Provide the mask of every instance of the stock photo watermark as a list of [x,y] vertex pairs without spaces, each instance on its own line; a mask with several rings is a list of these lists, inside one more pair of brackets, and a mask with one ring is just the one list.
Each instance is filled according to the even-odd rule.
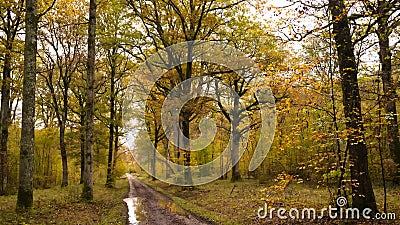
[[336,206],[334,207],[330,205],[326,208],[319,209],[311,208],[301,208],[303,209],[293,208],[287,209],[282,207],[278,208],[269,207],[266,203],[264,207],[260,207],[257,212],[258,219],[272,219],[277,218],[281,220],[292,219],[299,219],[303,220],[305,219],[314,220],[327,218],[332,219],[348,220],[346,219],[357,220],[361,219],[370,220],[397,220],[396,213],[391,212],[387,213],[373,213],[373,210],[369,208],[362,209],[346,207],[348,203],[347,199],[344,197],[338,197],[336,200]]
[[[166,94],[161,110],[162,129],[169,142],[179,149],[184,162],[179,163],[159,153],[155,147],[150,136],[146,135],[145,140],[141,143],[140,148],[132,150],[136,163],[149,174],[162,181],[172,184],[183,186],[191,186],[204,184],[216,180],[238,163],[243,154],[246,150],[245,146],[249,138],[249,132],[245,132],[237,137],[233,131],[233,123],[237,127],[251,127],[250,120],[247,110],[246,99],[242,99],[232,86],[210,74],[188,74],[192,71],[187,69],[183,72],[178,70],[179,66],[191,63],[199,63],[211,65],[217,68],[225,68],[235,75],[228,75],[242,80],[254,95],[258,106],[257,110],[260,116],[258,141],[248,167],[248,171],[254,171],[263,161],[271,146],[274,135],[276,124],[275,100],[265,76],[254,61],[247,57],[244,53],[225,43],[216,41],[193,41],[176,44],[155,53],[139,66],[134,75],[134,79],[127,89],[123,105],[123,121],[126,132],[132,137],[137,130],[145,130],[149,123],[146,120],[146,102],[151,96],[155,86],[160,86],[159,80],[168,72],[176,70],[181,77],[173,81],[177,84]],[[189,139],[183,132],[181,114],[185,105],[190,101],[201,97],[212,99],[227,109],[231,124],[230,138],[224,150],[210,162],[199,165],[192,165],[190,161],[190,153],[204,149],[213,141],[216,135],[217,126],[213,118],[201,118],[199,125],[200,137],[196,139]],[[166,162],[174,172],[174,177],[169,176],[163,168]],[[230,162],[221,164],[221,157],[228,161]],[[233,152],[233,146],[239,148],[234,151],[235,157],[232,156]],[[233,141],[239,139],[241,144]],[[212,130],[209,132],[202,132],[206,130]]]

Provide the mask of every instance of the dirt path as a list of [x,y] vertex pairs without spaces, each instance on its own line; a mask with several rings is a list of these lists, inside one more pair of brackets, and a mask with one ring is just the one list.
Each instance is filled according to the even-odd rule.
[[129,198],[138,198],[141,205],[138,207],[143,209],[146,221],[142,221],[138,224],[142,225],[144,224],[155,225],[173,225],[177,224],[200,225],[207,225],[212,224],[196,217],[190,213],[186,211],[173,202],[169,197],[154,190],[133,177],[131,174],[127,174],[129,181],[130,187]]

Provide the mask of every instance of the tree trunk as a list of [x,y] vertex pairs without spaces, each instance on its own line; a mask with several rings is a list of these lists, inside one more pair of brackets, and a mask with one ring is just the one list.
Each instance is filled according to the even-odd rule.
[[165,160],[166,166],[166,178],[170,178],[171,174],[170,161],[170,149],[169,142],[168,138],[164,138],[163,142],[165,143],[163,143],[166,153],[166,162]]
[[151,169],[152,181],[155,181],[156,179],[156,153],[158,145],[158,141],[157,138],[154,142],[153,151],[152,150],[151,165]]
[[10,93],[11,71],[11,48],[12,48],[11,44],[8,44],[4,60],[3,73],[3,79],[1,91],[1,112],[0,116],[1,120],[0,128],[1,126],[0,137],[0,166],[1,170],[0,179],[0,195],[7,195],[8,171],[8,137],[9,133],[8,131],[10,124]]
[[20,159],[19,180],[19,184],[17,200],[17,211],[31,210],[33,203],[33,176],[34,154],[34,143],[35,113],[35,100],[36,78],[36,65],[37,43],[38,18],[37,11],[37,0],[27,0],[26,3],[25,26],[25,30],[24,63],[23,80],[22,125],[20,147]]
[[349,132],[348,136],[347,147],[349,154],[351,177],[352,197],[352,207],[362,210],[368,207],[374,211],[377,210],[375,198],[368,170],[368,154],[364,134],[365,133],[362,119],[361,104],[361,99],[359,91],[357,76],[357,68],[354,51],[347,14],[343,0],[329,0],[329,8],[332,15],[334,40],[335,39],[338,56],[339,68],[341,76],[344,112],[346,119],[346,128]]
[[185,138],[186,136],[187,138],[188,139],[184,139],[183,142],[183,146],[184,146],[186,150],[182,151],[185,153],[183,154],[184,160],[184,173],[185,185],[189,186],[193,183],[192,180],[190,165],[191,165],[191,153],[189,147],[190,149],[190,143],[188,143],[190,134],[190,122],[187,115],[185,117],[184,115],[184,120],[182,122],[182,132]]
[[[396,105],[396,101],[398,98],[395,85],[393,81],[392,74],[392,68],[390,42],[389,37],[391,32],[389,26],[388,22],[389,18],[389,12],[386,1],[378,1],[378,25],[377,34],[379,42],[379,55],[381,66],[381,77],[383,85],[384,96],[384,100],[386,115],[385,117],[387,121],[387,129],[389,148],[391,154],[396,164],[400,166],[400,143],[399,136],[398,119]],[[399,183],[399,179],[397,176],[394,182]]]
[[82,197],[85,200],[93,200],[93,155],[94,133],[94,92],[95,58],[95,47],[96,25],[96,0],[90,0],[89,18],[88,39],[88,51],[87,74],[86,101],[86,123],[85,154],[85,158],[84,175]]
[[[68,186],[68,172],[67,159],[65,139],[65,129],[67,117],[68,103],[68,95],[67,97],[68,89],[68,84],[64,83],[64,88],[66,88],[63,93],[63,108],[60,107],[58,101],[55,89],[53,83],[53,70],[48,73],[47,85],[51,94],[55,112],[58,124],[59,132],[59,143],[60,151],[62,162],[62,180],[61,187],[65,187]],[[60,66],[60,74],[64,73],[63,72]]]
[[[61,118],[60,129],[60,147],[62,162],[63,173],[62,182],[61,186],[64,187],[68,186],[68,165],[66,148],[65,139],[65,129],[67,120],[68,112],[68,96],[69,82],[64,82],[63,104],[62,114]],[[66,79],[68,78],[63,78]]]
[[86,146],[85,137],[85,117],[83,113],[80,116],[80,159],[81,157],[80,164],[80,184],[83,184],[84,176],[85,158],[85,144]]
[[[180,136],[179,129],[180,129],[178,125],[176,128],[176,130],[172,131],[176,133],[175,138],[175,142],[176,144],[174,148],[174,157],[176,160],[177,167],[175,168],[177,172],[177,173],[181,172],[181,167],[177,165],[180,164],[181,164],[180,161],[181,152],[178,146],[180,146],[182,137]],[[179,177],[176,177],[176,182],[180,182],[179,179]]]
[[110,113],[109,134],[109,146],[108,159],[107,170],[106,187],[107,187],[111,188],[115,186],[114,177],[113,179],[112,170],[113,157],[114,135],[115,113],[115,63],[114,56],[112,55],[110,56],[111,66],[111,74],[110,101]]
[[[183,152],[184,152],[184,173],[185,185],[189,186],[193,184],[190,165],[191,165],[190,139],[190,119],[191,115],[190,110],[185,107],[182,108],[183,121],[181,122],[182,126],[182,132],[185,138],[187,139],[183,139],[183,145],[185,149]],[[181,81],[184,81],[191,78],[193,70],[192,71],[193,63],[192,61],[191,61],[193,53],[193,44],[192,42],[188,42],[188,62],[186,65],[186,69],[185,78]],[[190,82],[186,84],[183,84],[183,95],[189,94],[191,91],[191,86]]]
[[[62,182],[61,187],[65,187],[68,186],[68,171],[67,156],[66,152],[65,135],[65,121],[62,121],[61,123],[59,137],[60,144],[60,148],[62,163]],[[66,110],[66,109],[67,108],[63,109]]]
[[[112,168],[113,173],[114,173],[116,168],[118,156],[117,154],[119,149],[119,127],[117,124],[115,127],[115,133],[114,137],[115,135],[114,150],[114,155],[113,159]],[[113,175],[115,176],[115,174]],[[115,177],[113,178],[115,179]]]
[[232,168],[232,174],[231,181],[234,182],[241,180],[241,177],[239,163],[239,153],[240,139],[241,135],[239,129],[238,131],[239,125],[239,99],[238,97],[234,97],[234,102],[232,120],[232,147],[231,145],[232,150],[231,154]]

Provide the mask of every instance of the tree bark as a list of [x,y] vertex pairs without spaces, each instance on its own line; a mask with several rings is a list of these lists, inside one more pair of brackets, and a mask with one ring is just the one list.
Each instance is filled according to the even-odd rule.
[[88,39],[88,51],[87,74],[86,101],[86,127],[85,150],[85,158],[84,175],[83,184],[82,199],[89,201],[93,199],[93,155],[94,133],[94,90],[95,68],[95,48],[96,26],[96,0],[90,0],[89,18]]
[[[158,141],[159,140],[155,139],[152,153],[151,164],[151,169],[152,181],[155,181],[156,179],[156,153],[158,145]],[[157,130],[156,131],[157,133]]]
[[[14,14],[11,8],[7,7],[4,18],[5,18],[2,29],[5,34],[5,50],[3,68],[3,72],[1,92],[1,101],[0,124],[0,195],[7,195],[8,173],[9,175],[8,166],[8,145],[9,127],[11,123],[11,111],[12,99],[10,102],[10,89],[12,66],[12,56],[13,44],[18,31],[21,24],[22,16],[18,13]],[[22,1],[21,3],[19,10],[22,9]]]
[[240,139],[241,135],[239,129],[238,131],[239,123],[239,99],[238,97],[234,97],[234,103],[232,115],[232,125],[231,123],[232,129],[232,147],[231,145],[232,150],[231,154],[232,168],[232,174],[231,181],[234,182],[241,180],[241,177],[239,163],[239,153]]
[[[178,147],[181,143],[181,141],[182,137],[180,136],[179,129],[180,129],[178,125],[176,128],[176,130],[172,131],[176,133],[175,136],[175,140],[174,140],[176,144],[174,148],[174,157],[176,160],[177,167],[175,168],[178,173],[181,171],[181,167],[178,166],[178,164],[182,164],[180,162],[181,152],[179,147]],[[179,179],[179,177],[176,177],[176,182],[181,182],[177,179]]]
[[[62,77],[63,83],[63,106],[61,114],[61,120],[59,124],[60,126],[60,149],[62,161],[63,174],[62,178],[62,182],[61,186],[64,187],[68,186],[68,164],[66,147],[65,138],[65,131],[68,115],[68,94],[70,83],[69,71],[66,69],[64,76]],[[61,72],[60,70],[60,74],[61,76]]]
[[341,76],[344,112],[346,120],[346,128],[348,131],[347,147],[349,154],[351,176],[352,198],[353,208],[357,208],[361,210],[369,208],[377,212],[377,207],[368,169],[368,154],[364,134],[365,133],[362,118],[361,103],[361,99],[359,91],[357,76],[358,72],[354,53],[354,49],[351,37],[349,22],[347,16],[347,11],[343,0],[329,0],[329,9],[332,15],[334,40],[335,39],[338,56],[339,68]]
[[116,72],[115,63],[116,65],[114,54],[114,50],[113,53],[109,56],[110,58],[111,73],[110,96],[110,113],[109,134],[109,146],[107,170],[106,187],[107,187],[111,188],[115,186],[115,182],[114,181],[112,167],[113,161],[113,157],[114,135],[115,113],[115,78]]
[[[50,71],[46,80],[48,88],[49,88],[52,99],[54,109],[56,116],[58,124],[59,132],[59,143],[60,151],[62,162],[62,180],[61,187],[65,187],[68,186],[68,169],[65,139],[65,129],[67,117],[68,103],[68,99],[67,92],[68,94],[69,85],[64,82],[64,86],[65,90],[63,92],[63,106],[62,111],[60,108],[53,83],[54,82],[53,75],[53,71]],[[60,67],[60,77],[63,73],[63,71]],[[63,65],[58,65],[61,66]],[[62,78],[65,79],[67,78]]]
[[[392,74],[392,66],[391,57],[392,55],[390,47],[390,41],[389,37],[391,32],[389,26],[388,22],[390,15],[389,13],[390,9],[389,3],[385,1],[378,1],[378,28],[376,32],[378,37],[379,43],[379,55],[381,66],[381,74],[380,74],[383,84],[384,100],[386,115],[385,117],[388,123],[387,126],[387,137],[389,145],[389,149],[392,156],[396,164],[400,166],[400,145],[399,134],[398,119],[396,105],[396,101],[398,98],[395,85],[393,81]],[[399,183],[399,179],[397,176],[394,182]]]
[[[184,155],[184,173],[185,185],[189,186],[193,183],[191,171],[191,161],[190,138],[190,118],[192,114],[190,110],[186,107],[182,107],[182,122],[181,120],[182,127],[182,134],[188,139],[183,139],[184,152],[183,157]],[[192,56],[193,54],[193,44],[192,40],[188,40],[188,61],[186,65],[186,73],[181,75],[186,76],[181,80],[182,82],[188,79],[192,78],[193,68]],[[186,84],[183,84],[183,95],[189,94],[191,91],[191,86],[190,82]]]
[[80,135],[80,166],[80,184],[83,184],[84,176],[85,158],[85,144],[86,146],[85,138],[86,134],[85,133],[85,118],[84,113],[81,113],[80,116],[80,131],[79,129]]
[[[231,155],[232,173],[231,182],[241,181],[241,176],[239,162],[239,151],[240,141],[242,134],[239,128],[241,114],[246,112],[241,113],[239,107],[240,101],[240,97],[243,96],[246,91],[241,88],[239,84],[241,79],[237,80],[237,78],[234,82],[233,87],[236,92],[239,96],[234,98],[233,100],[232,119],[230,119],[230,115],[224,108],[221,103],[220,95],[217,81],[215,83],[216,93],[219,107],[222,112],[222,115],[231,123],[232,131],[231,135],[232,139],[231,150]],[[222,179],[226,179],[227,175],[226,175],[225,171],[222,171]],[[221,157],[221,169],[223,165],[223,157]],[[243,79],[242,82],[246,82]]]
[[170,161],[170,149],[169,142],[168,138],[164,138],[163,140],[163,144],[166,152],[166,162],[165,160],[166,166],[166,178],[170,178],[171,174]]
[[4,60],[3,73],[3,80],[1,90],[1,113],[0,115],[1,119],[0,144],[0,166],[1,170],[0,179],[0,195],[7,195],[8,171],[8,137],[9,133],[8,131],[10,124],[10,93],[11,71],[11,47],[12,49],[11,42],[6,48],[6,52]]
[[[116,168],[117,162],[118,157],[117,156],[119,148],[119,127],[117,124],[115,127],[115,133],[114,137],[115,135],[114,148],[114,155],[113,159],[112,168],[113,173],[114,173]],[[115,176],[115,174],[113,175]],[[115,179],[115,177],[113,178]]]
[[27,0],[26,3],[25,26],[25,30],[24,63],[23,80],[22,125],[20,147],[20,159],[19,180],[19,184],[17,200],[17,211],[31,210],[33,203],[33,177],[34,155],[34,142],[35,112],[35,100],[36,78],[36,65],[37,43],[38,18],[37,11],[37,0]]
[[66,119],[67,114],[66,109],[67,111],[66,105],[62,113],[62,121],[60,125],[59,138],[60,144],[60,148],[62,163],[62,182],[61,187],[65,187],[68,186],[68,166],[66,149],[65,138],[65,133]]

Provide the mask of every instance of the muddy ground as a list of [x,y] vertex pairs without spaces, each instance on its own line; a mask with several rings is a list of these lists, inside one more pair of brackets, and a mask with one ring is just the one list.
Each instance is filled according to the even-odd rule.
[[[213,224],[209,222],[184,210],[176,204],[167,196],[154,190],[133,177],[131,174],[127,174],[129,181],[130,186],[130,190],[127,197],[130,198],[138,198],[139,205],[137,207],[135,211],[136,217],[140,221],[139,225],[167,225],[172,224],[176,225],[180,224],[195,225],[206,225]],[[129,224],[129,217],[127,220],[127,224]]]

